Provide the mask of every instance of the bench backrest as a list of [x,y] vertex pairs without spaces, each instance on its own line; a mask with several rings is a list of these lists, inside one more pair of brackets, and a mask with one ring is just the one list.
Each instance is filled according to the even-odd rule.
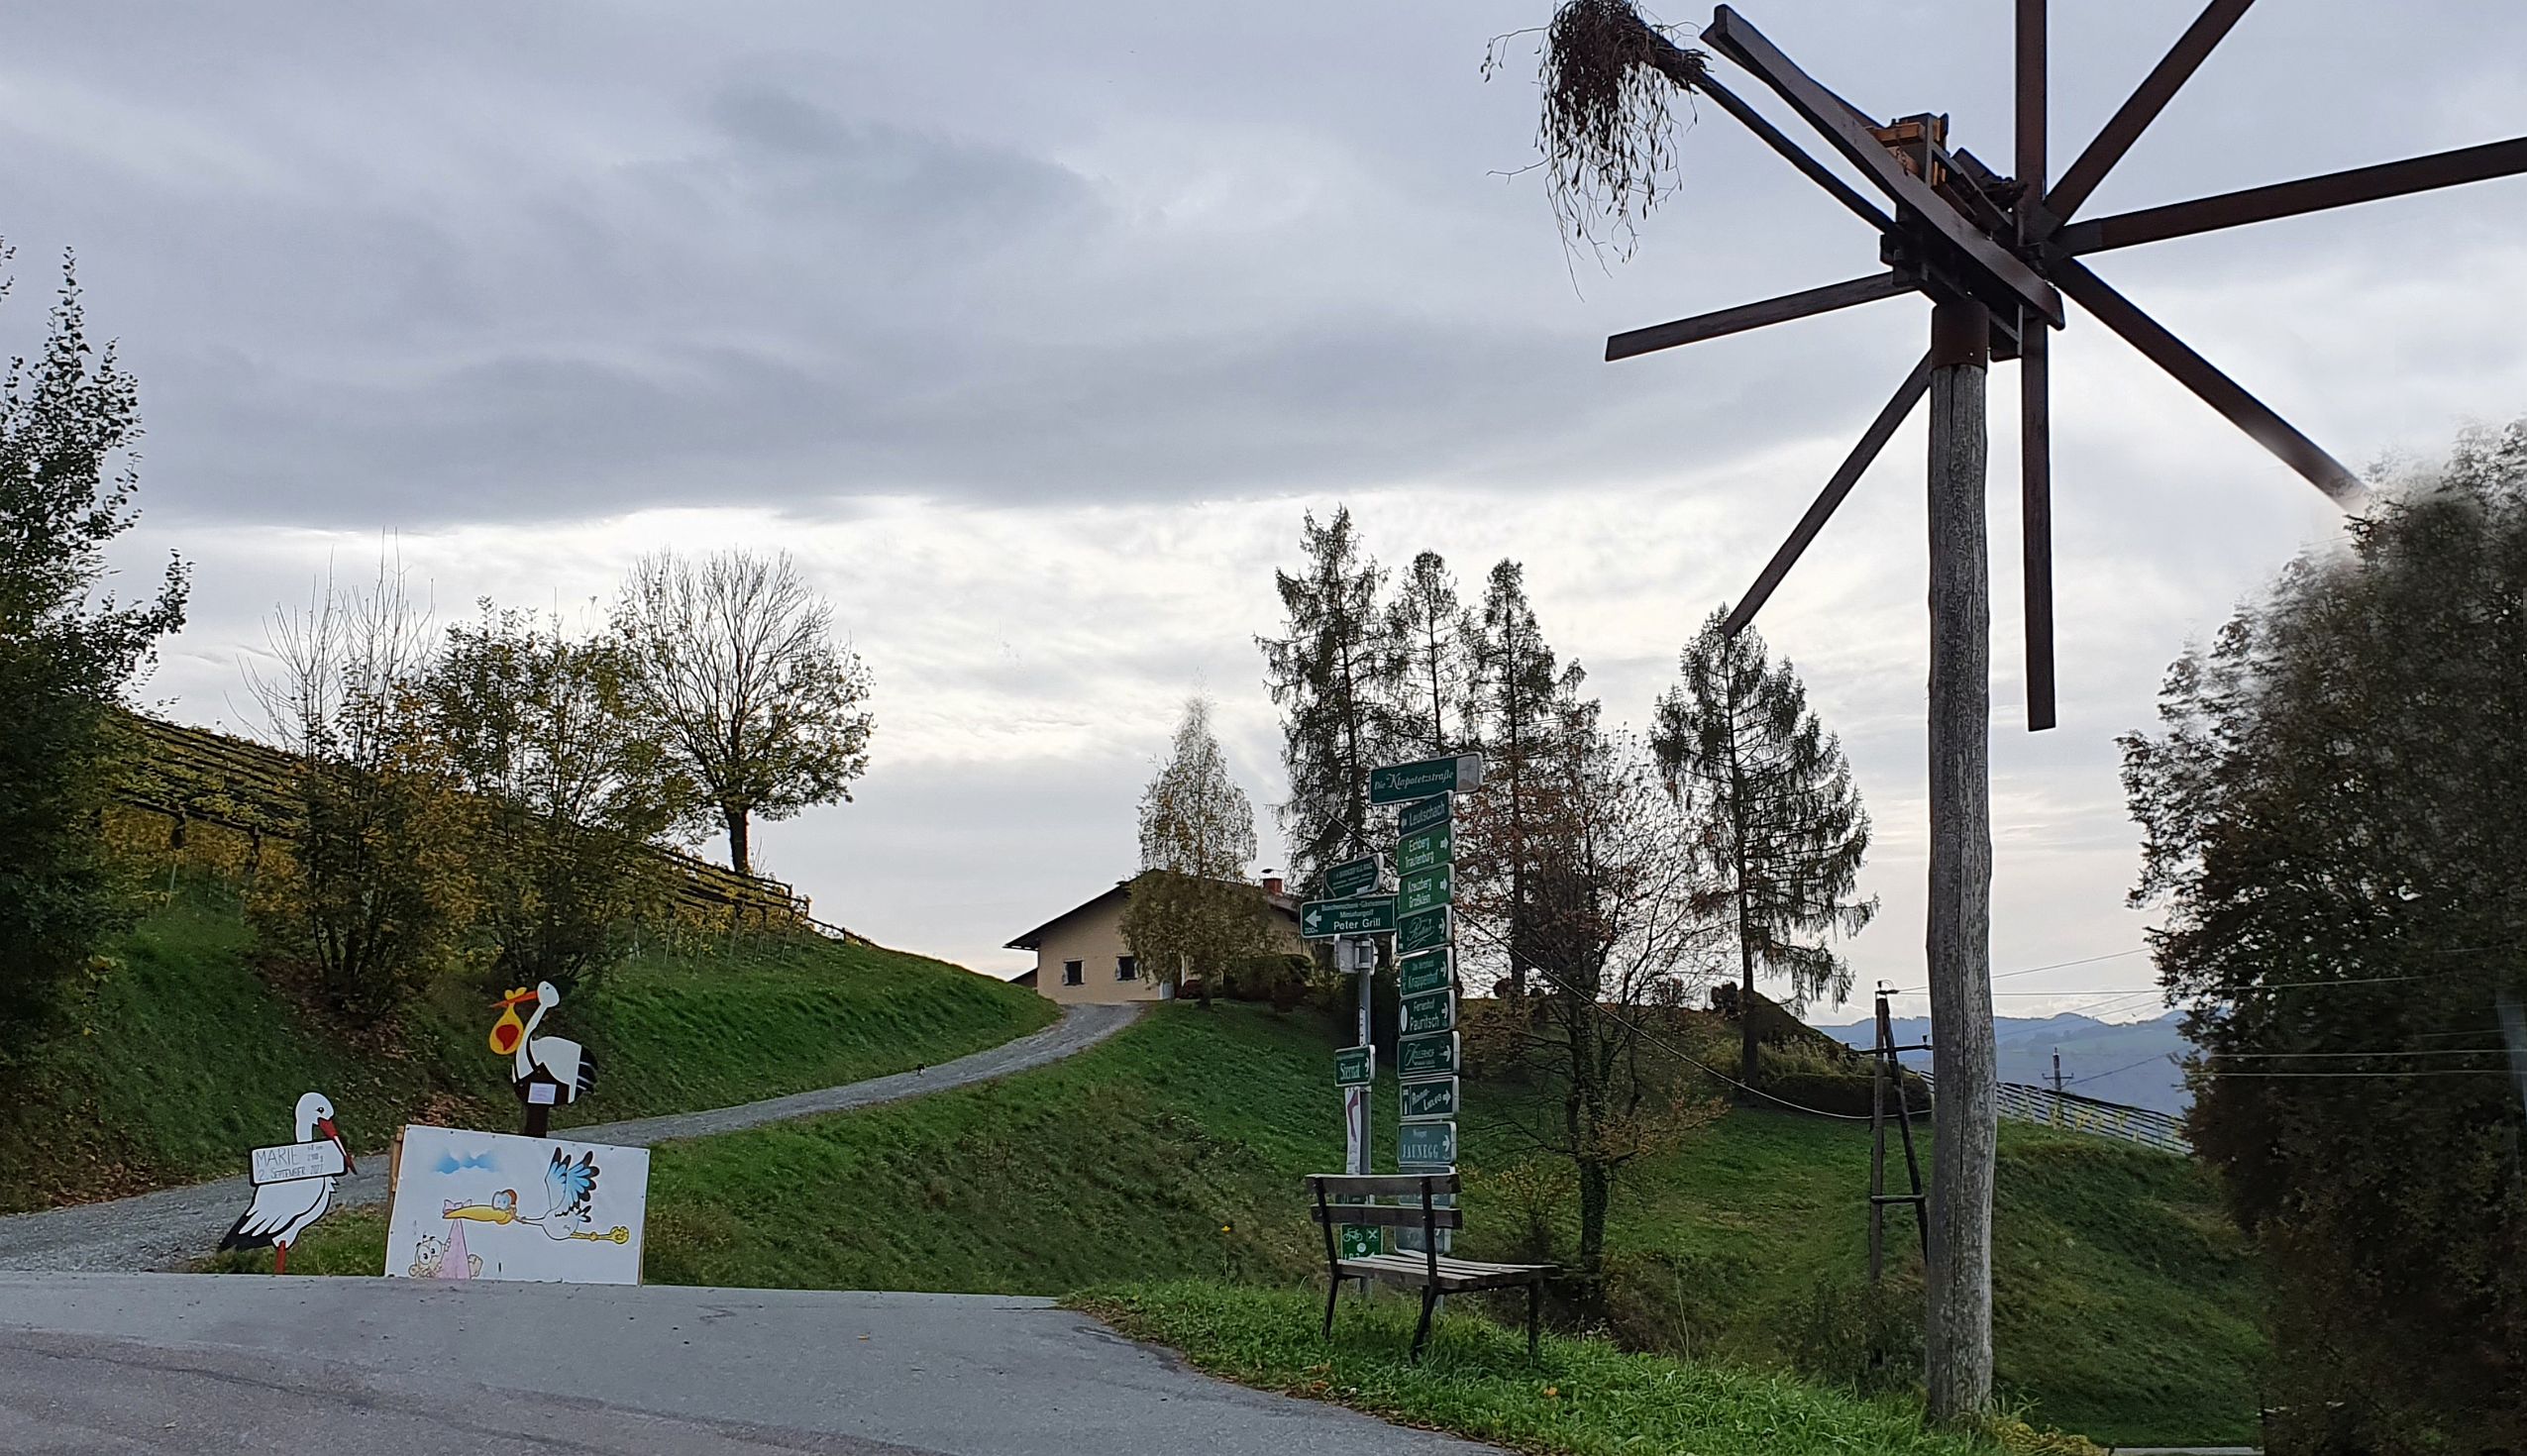
[[[1426,1175],[1319,1175],[1307,1178],[1311,1220],[1329,1225],[1386,1226],[1452,1230],[1464,1227],[1460,1208],[1433,1206],[1433,1198],[1457,1194],[1460,1180],[1456,1174]],[[1415,1200],[1409,1203],[1385,1204],[1332,1201],[1340,1197],[1405,1197]]]

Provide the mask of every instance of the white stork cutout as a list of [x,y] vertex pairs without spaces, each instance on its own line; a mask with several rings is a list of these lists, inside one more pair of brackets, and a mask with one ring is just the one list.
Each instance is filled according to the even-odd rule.
[[[536,1108],[574,1101],[591,1089],[596,1061],[573,1040],[535,1034],[540,1023],[562,998],[557,988],[545,981],[531,990],[515,988],[494,1005],[503,1012],[488,1037],[491,1050],[511,1056],[514,1082],[533,1118]],[[533,1013],[521,1023],[516,1009],[521,1005],[532,1005]]]
[[306,1228],[330,1210],[337,1177],[356,1169],[334,1121],[335,1111],[328,1097],[311,1091],[297,1099],[294,1144],[256,1150],[251,1163],[256,1187],[251,1204],[219,1244],[220,1250],[271,1247],[274,1252],[274,1274],[285,1273],[288,1250]]

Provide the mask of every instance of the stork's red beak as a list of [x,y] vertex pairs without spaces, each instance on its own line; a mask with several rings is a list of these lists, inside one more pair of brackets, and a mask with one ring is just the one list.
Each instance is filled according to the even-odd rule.
[[492,1003],[495,1009],[505,1009],[524,1004],[532,1004],[539,1000],[538,992],[531,988],[520,988]]
[[346,1172],[352,1174],[357,1174],[356,1165],[333,1121],[329,1118],[318,1120],[317,1127],[326,1137],[334,1141],[343,1152]]

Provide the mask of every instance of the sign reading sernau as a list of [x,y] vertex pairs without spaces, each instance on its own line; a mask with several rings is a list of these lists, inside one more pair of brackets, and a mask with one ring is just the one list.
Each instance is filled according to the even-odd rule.
[[1459,1110],[1459,1081],[1453,1078],[1427,1082],[1404,1084],[1401,1088],[1401,1119],[1406,1122],[1454,1118]]
[[1443,905],[1420,912],[1404,914],[1398,922],[1398,952],[1402,956],[1448,946],[1448,908]]
[[1369,856],[1335,865],[1325,872],[1325,888],[1330,896],[1349,897],[1374,887],[1378,882],[1381,866],[1377,857]]
[[1456,1162],[1456,1125],[1451,1121],[1404,1123],[1399,1129],[1397,1161],[1400,1166],[1450,1166]]
[[1469,791],[1481,784],[1483,760],[1475,754],[1372,769],[1369,780],[1370,801],[1374,804],[1406,802],[1449,793]]
[[1455,1024],[1453,991],[1443,988],[1437,990],[1401,997],[1401,1035],[1410,1036],[1452,1030]]
[[1400,883],[1400,901],[1402,910],[1409,914],[1452,903],[1452,868],[1440,866],[1418,875],[1407,876]]
[[1301,909],[1301,932],[1304,938],[1328,938],[1389,932],[1396,926],[1395,900],[1390,896],[1364,896],[1349,898],[1307,901]]
[[1375,1049],[1372,1044],[1337,1050],[1335,1064],[1335,1078],[1337,1085],[1344,1087],[1366,1085],[1374,1082]]
[[1449,952],[1443,949],[1403,958],[1398,964],[1399,994],[1408,995],[1448,988],[1452,982]]
[[1398,1078],[1404,1080],[1424,1080],[1455,1075],[1459,1068],[1459,1047],[1457,1035],[1451,1031],[1444,1034],[1403,1038],[1398,1041]]

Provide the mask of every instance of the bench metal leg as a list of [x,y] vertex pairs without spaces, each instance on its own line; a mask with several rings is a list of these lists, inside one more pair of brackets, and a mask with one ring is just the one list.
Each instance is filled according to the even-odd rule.
[[1530,1283],[1527,1329],[1529,1358],[1531,1364],[1538,1358],[1538,1342],[1539,1334],[1541,1283]]
[[1332,1332],[1333,1324],[1342,1278],[1338,1273],[1329,1278],[1328,1296],[1323,1322],[1322,1337],[1329,1340]]
[[1426,1344],[1430,1333],[1435,1306],[1439,1292],[1435,1284],[1425,1288],[1423,1295],[1420,1320],[1410,1352],[1409,1363],[1417,1363]]

